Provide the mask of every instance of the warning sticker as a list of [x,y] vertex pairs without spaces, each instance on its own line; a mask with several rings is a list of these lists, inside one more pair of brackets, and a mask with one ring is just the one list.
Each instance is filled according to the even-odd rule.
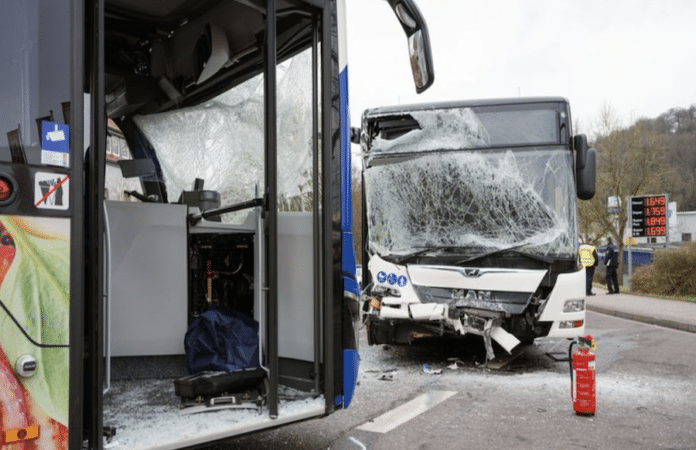
[[42,133],[41,140],[42,151],[41,158],[42,164],[53,165],[65,167],[69,167],[69,126],[65,124],[61,124],[48,121],[42,121],[41,126]]
[[56,173],[37,172],[35,175],[35,186],[34,201],[36,208],[47,209],[67,210],[69,206],[69,176],[64,174]]

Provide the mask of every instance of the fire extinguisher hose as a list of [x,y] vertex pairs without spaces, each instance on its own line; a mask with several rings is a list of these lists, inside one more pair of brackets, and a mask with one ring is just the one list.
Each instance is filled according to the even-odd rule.
[[570,382],[571,390],[571,397],[572,399],[573,385],[573,377],[572,356],[572,349],[575,344],[576,346],[576,341],[574,340],[570,343],[568,352],[569,356],[568,360],[569,360],[570,379],[571,383]]

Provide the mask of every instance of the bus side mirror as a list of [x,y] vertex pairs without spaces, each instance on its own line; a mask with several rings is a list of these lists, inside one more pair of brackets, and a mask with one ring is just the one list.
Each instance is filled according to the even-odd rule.
[[573,137],[573,146],[576,152],[576,168],[581,170],[584,169],[586,162],[588,150],[588,145],[586,135],[580,134]]
[[434,82],[434,72],[432,60],[432,53],[429,40],[429,35],[425,21],[413,0],[388,0],[408,38],[409,56],[417,93],[421,93],[428,89]]
[[593,147],[586,150],[586,160],[583,168],[576,167],[576,186],[578,198],[582,200],[589,200],[593,198],[595,193],[596,161],[596,151]]

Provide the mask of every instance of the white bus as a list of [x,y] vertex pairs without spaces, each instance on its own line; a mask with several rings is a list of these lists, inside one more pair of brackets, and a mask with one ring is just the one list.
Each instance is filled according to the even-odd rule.
[[583,334],[585,322],[585,272],[578,260],[577,199],[586,200],[594,196],[595,150],[588,149],[585,135],[573,135],[569,104],[564,98],[518,98],[376,108],[364,112],[361,138],[364,189],[363,210],[363,262],[368,268],[363,277],[365,310],[369,344],[409,343],[420,338],[464,335],[469,333],[484,336],[488,359],[494,358],[493,340],[509,352],[522,341],[528,343],[539,337],[575,337]]

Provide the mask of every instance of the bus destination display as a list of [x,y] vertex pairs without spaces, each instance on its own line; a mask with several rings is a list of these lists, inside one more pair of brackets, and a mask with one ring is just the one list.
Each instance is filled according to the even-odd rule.
[[665,195],[656,195],[658,196],[631,197],[632,219],[632,237],[647,237],[666,236],[667,230],[667,200]]

